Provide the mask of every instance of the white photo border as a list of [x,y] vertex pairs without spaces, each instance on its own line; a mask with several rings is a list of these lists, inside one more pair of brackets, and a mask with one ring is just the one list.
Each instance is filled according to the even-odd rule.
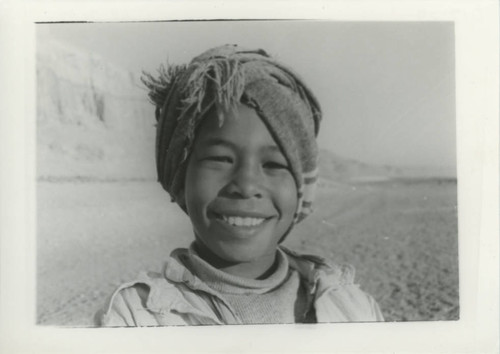
[[[291,1],[181,1],[157,2],[152,1],[54,2],[0,2],[0,94],[0,334],[0,352],[148,352],[152,351],[173,352],[351,352],[492,353],[498,351],[499,256],[499,163],[499,35],[498,2],[489,0],[465,1]],[[112,22],[121,21],[200,20],[207,19],[315,19],[339,21],[450,21],[455,23],[457,128],[457,150],[459,225],[460,299],[460,321],[402,323],[298,325],[146,328],[136,329],[68,329],[35,326],[36,300],[36,219],[35,150],[36,146],[35,91],[35,22],[74,21]]]

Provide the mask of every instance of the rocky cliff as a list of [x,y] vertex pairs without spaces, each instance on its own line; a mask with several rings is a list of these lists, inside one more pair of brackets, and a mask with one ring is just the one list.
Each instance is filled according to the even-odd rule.
[[147,94],[137,75],[112,65],[96,55],[82,51],[68,44],[42,38],[37,41],[37,96],[37,174],[39,179],[72,179],[76,178],[105,180],[124,179],[146,179],[155,178],[154,165],[154,110],[147,98]]

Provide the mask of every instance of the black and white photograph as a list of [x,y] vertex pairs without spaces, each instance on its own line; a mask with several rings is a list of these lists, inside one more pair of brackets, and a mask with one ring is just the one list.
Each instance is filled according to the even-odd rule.
[[498,139],[498,70],[489,43],[497,43],[498,18],[494,22],[486,9],[499,8],[490,1],[482,0],[474,12],[464,12],[469,4],[434,6],[371,6],[311,5],[284,11],[275,1],[264,17],[250,5],[229,11],[206,4],[197,8],[181,4],[135,7],[130,4],[103,4],[102,12],[62,5],[21,7],[11,13],[23,20],[5,21],[24,35],[11,35],[24,40],[5,46],[5,63],[18,65],[26,71],[3,70],[2,90],[20,98],[7,103],[1,128],[2,136],[2,239],[0,303],[1,327],[8,333],[0,347],[16,349],[38,342],[45,351],[122,352],[149,352],[166,340],[174,351],[189,351],[192,344],[223,351],[314,352],[328,351],[397,352],[429,352],[432,342],[443,342],[442,352],[492,352],[498,305]]
[[287,323],[456,320],[460,318],[458,279],[458,232],[455,122],[454,27],[452,22],[434,22],[234,21],[185,21],[144,23],[37,23],[37,255],[37,322],[42,325],[85,326],[134,326],[220,324],[272,324]]

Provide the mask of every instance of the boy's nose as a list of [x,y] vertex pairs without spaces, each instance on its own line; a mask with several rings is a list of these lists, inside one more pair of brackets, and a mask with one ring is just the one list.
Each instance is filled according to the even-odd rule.
[[262,196],[262,177],[256,167],[250,166],[240,166],[235,172],[230,182],[227,187],[227,191],[231,196],[241,198],[254,198],[252,197],[261,198]]

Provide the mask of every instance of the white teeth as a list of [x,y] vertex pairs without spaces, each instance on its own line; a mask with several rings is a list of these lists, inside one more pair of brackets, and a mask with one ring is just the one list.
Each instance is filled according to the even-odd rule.
[[244,217],[232,216],[228,216],[222,215],[222,219],[229,224],[235,226],[255,226],[260,224],[266,219],[262,218]]

